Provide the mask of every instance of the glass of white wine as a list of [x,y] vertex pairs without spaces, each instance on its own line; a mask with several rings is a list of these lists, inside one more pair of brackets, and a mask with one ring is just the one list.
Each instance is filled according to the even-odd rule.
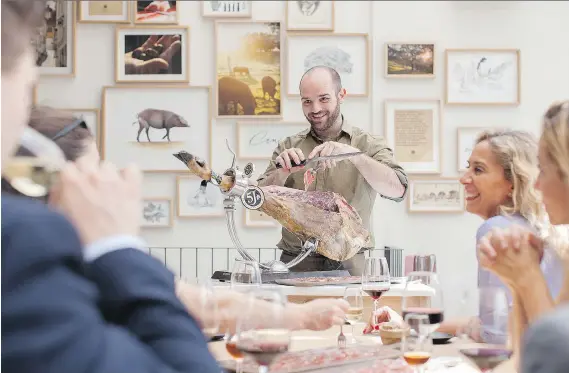
[[343,299],[349,303],[349,307],[346,313],[346,320],[351,326],[352,332],[352,336],[349,342],[351,344],[357,344],[358,342],[354,334],[354,325],[362,320],[364,307],[363,306],[363,296],[361,287],[346,287],[344,293]]

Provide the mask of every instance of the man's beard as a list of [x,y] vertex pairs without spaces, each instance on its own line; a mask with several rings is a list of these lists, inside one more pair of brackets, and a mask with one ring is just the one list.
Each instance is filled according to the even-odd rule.
[[311,114],[305,116],[308,121],[311,125],[312,131],[319,135],[324,134],[333,127],[335,123],[340,115],[340,104],[338,103],[333,112],[325,111],[321,111],[315,114],[323,114],[327,116],[327,120],[323,123],[317,123],[309,117]]

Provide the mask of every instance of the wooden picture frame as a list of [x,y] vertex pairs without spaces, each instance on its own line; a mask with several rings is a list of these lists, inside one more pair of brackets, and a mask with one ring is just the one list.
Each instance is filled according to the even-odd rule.
[[[278,142],[287,137],[309,128],[309,124],[305,122],[287,122],[265,121],[245,122],[237,121],[237,132],[236,143],[237,157],[242,160],[271,160],[274,149],[278,146]],[[255,147],[257,151],[248,151],[248,147]]]
[[[74,78],[76,74],[76,51],[77,47],[76,38],[76,3],[73,1],[55,0],[55,7],[51,13],[49,20],[45,20],[44,26],[38,28],[32,38],[31,42],[36,51],[36,66],[38,66],[40,76],[55,76],[65,78]],[[58,40],[62,43],[53,47],[54,40]],[[65,35],[59,37],[58,35],[59,31]],[[59,23],[63,21],[64,27]],[[66,62],[59,62],[64,59]]]
[[[299,84],[305,71],[316,65],[326,65],[335,69],[341,76],[343,88],[347,90],[347,96],[356,97],[368,97],[370,90],[371,45],[368,33],[341,33],[305,32],[288,34],[286,40],[286,76],[287,96],[292,97],[300,97]],[[352,54],[359,54],[360,61],[351,62]],[[304,42],[308,45],[298,45]],[[358,71],[356,66],[361,67]],[[338,61],[342,62],[341,66]]]
[[[221,20],[216,20],[214,29],[215,61],[215,117],[222,119],[248,118],[279,119],[283,117],[282,94],[283,59],[282,54],[283,37],[281,21]],[[247,37],[258,38],[260,34],[264,34],[264,41],[270,51],[262,51],[265,62],[250,65],[250,60],[243,57],[244,52],[235,48],[234,45],[251,46],[243,39]],[[249,53],[259,54],[259,51]]]
[[92,132],[96,142],[99,152],[103,151],[102,150],[101,131],[101,121],[100,110],[96,108],[57,108],[60,110],[72,113],[75,117],[83,117],[90,131]]
[[457,127],[457,169],[459,173],[467,171],[467,162],[473,147],[476,145],[474,143],[478,135],[485,131],[495,129],[488,127]]
[[419,178],[409,178],[408,213],[461,213],[465,211],[465,197],[464,188],[458,178],[444,177],[440,177],[428,178],[423,177]]
[[[384,106],[385,121],[384,136],[389,146],[393,151],[395,159],[405,169],[408,174],[428,174],[433,175],[440,174],[442,169],[443,128],[442,109],[442,101],[435,99],[387,99]],[[400,128],[396,128],[398,120]]]
[[[115,82],[120,83],[189,83],[190,79],[190,28],[186,26],[173,26],[152,25],[148,26],[117,26],[115,34]],[[164,70],[164,60],[169,65]],[[154,61],[151,66],[148,61]],[[151,58],[149,52],[153,53]]]
[[[143,197],[143,202],[141,218],[141,228],[169,228],[173,226],[173,206],[172,199],[168,197]],[[157,202],[161,202],[163,203],[156,208]],[[160,223],[160,220],[165,218],[165,222]]]
[[446,49],[445,54],[445,105],[516,106],[521,103],[521,80],[520,49]]
[[252,210],[242,207],[243,211],[243,223],[245,227],[252,228],[276,228],[281,227],[277,220],[267,215],[259,210]]
[[[109,24],[128,24],[132,22],[132,1],[99,1],[81,0],[77,2],[78,15],[77,13],[78,23]],[[120,3],[122,14],[117,14],[118,7],[118,3]],[[91,14],[91,12],[97,13],[101,14]],[[103,13],[108,12],[108,15]]]
[[436,45],[432,42],[419,42],[411,43],[389,42],[385,44],[385,77],[390,79],[413,78],[435,78],[436,58]]
[[[230,6],[226,9],[220,9],[214,10],[212,6],[211,1],[201,1],[201,7],[202,17],[207,18],[227,19],[226,18],[232,19],[239,18],[248,19],[252,18],[252,11],[253,1],[236,1],[224,2],[225,4],[221,4],[222,2],[216,2],[220,5],[217,6]],[[228,4],[226,3],[234,3],[232,4]],[[243,9],[246,9],[244,12]],[[245,7],[243,8],[243,4]]]
[[179,24],[179,1],[168,1],[168,9],[159,9],[152,11],[145,12],[142,10],[144,6],[148,6],[153,1],[147,1],[133,0],[131,8],[132,16],[132,22],[136,25],[175,25]]
[[[143,172],[171,173],[189,172],[186,166],[172,155],[182,150],[192,151],[195,156],[203,159],[211,165],[212,108],[211,103],[211,86],[155,85],[130,85],[104,86],[102,92],[101,159],[110,160],[120,168],[131,162],[137,163]],[[164,127],[157,129],[152,127],[146,132],[145,122],[138,119],[139,114],[143,119],[151,114],[145,109],[153,109],[162,112],[163,118],[173,125],[172,130],[164,132]]]
[[[293,1],[285,1],[285,15],[286,29],[291,32],[296,31],[334,31],[335,27],[335,1],[319,1],[305,2]],[[328,19],[325,23],[324,19]]]
[[218,188],[210,184],[206,183],[202,180],[194,175],[186,176],[178,176],[176,178],[176,182],[177,218],[223,218],[225,215],[223,201],[223,196]]

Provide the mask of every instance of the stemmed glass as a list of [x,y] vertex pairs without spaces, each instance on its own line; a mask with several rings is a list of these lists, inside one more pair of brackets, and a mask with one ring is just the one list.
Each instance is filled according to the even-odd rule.
[[[411,272],[408,276],[402,298],[402,313],[404,319],[407,314],[427,315],[429,320],[431,333],[436,330],[444,319],[444,306],[442,288],[437,273],[425,271],[419,271],[415,272]],[[426,287],[433,292],[431,295],[426,297],[417,298],[415,291],[422,286]]]
[[344,293],[343,299],[349,303],[349,307],[346,313],[346,321],[351,325],[352,333],[352,337],[349,344],[357,344],[358,342],[354,335],[354,324],[362,320],[364,307],[363,306],[363,300],[362,291],[360,287],[346,287]]
[[[390,289],[390,274],[387,261],[385,257],[377,258],[371,257],[366,259],[364,270],[362,276],[362,290],[370,296],[374,301],[374,307],[373,314],[375,315],[378,307],[378,301],[382,294]],[[375,321],[375,317],[371,318]]]
[[219,333],[220,321],[219,309],[214,294],[214,289],[210,282],[205,282],[198,285],[199,291],[199,302],[201,310],[202,319],[201,321],[203,334],[210,339]]
[[403,320],[416,332],[411,335],[404,336],[402,340],[402,347],[403,357],[407,364],[414,367],[415,373],[420,373],[424,372],[424,365],[430,360],[433,345],[430,335],[430,321],[428,315],[418,314],[407,314]]
[[[259,373],[265,373],[269,372],[269,367],[278,355],[287,352],[290,346],[291,333],[286,324],[285,313],[286,298],[279,292],[272,290],[264,290],[258,289],[249,294],[247,307],[239,318],[237,324],[237,331],[236,346],[239,350],[252,357],[256,361],[259,366]],[[266,301],[268,306],[263,308],[262,315],[256,308],[259,306],[253,300],[258,300]]]
[[242,364],[244,357],[243,353],[237,346],[237,334],[233,334],[228,331],[225,336],[226,345],[226,349],[231,356],[235,359],[236,363],[236,373],[242,373]]
[[240,292],[246,292],[257,289],[261,286],[261,272],[257,262],[238,259],[236,257],[231,276],[231,289]]

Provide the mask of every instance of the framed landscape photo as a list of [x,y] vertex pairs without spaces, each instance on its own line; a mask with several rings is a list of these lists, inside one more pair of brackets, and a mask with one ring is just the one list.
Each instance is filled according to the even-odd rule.
[[262,21],[225,20],[221,21],[217,20],[215,24],[215,59],[216,63],[215,78],[215,109],[217,118],[282,118],[281,98],[282,57],[281,48],[282,42],[280,22]]
[[252,18],[252,1],[201,1],[202,11],[202,16],[210,18]]
[[116,28],[115,77],[115,82],[189,83],[190,72],[189,43],[189,27],[179,26],[121,26]]
[[39,68],[40,75],[58,76],[65,77],[75,77],[76,29],[75,25],[76,17],[74,1],[58,0],[51,0],[46,2],[46,8],[42,25],[36,29],[36,33],[32,37],[31,43],[35,49],[36,64]]
[[191,86],[121,85],[119,86],[103,87],[102,108],[102,148],[101,157],[114,163],[119,169],[130,163],[136,163],[144,172],[189,172],[185,164],[172,155],[183,150],[187,151],[211,164],[211,90],[209,86]]
[[435,45],[432,43],[428,44],[406,43],[386,43],[386,78],[434,78],[435,54]]
[[78,4],[78,23],[131,23],[131,1],[96,1],[82,0],[76,4]]
[[95,138],[100,153],[101,152],[102,146],[100,135],[101,135],[100,110],[98,109],[59,109],[72,113],[76,117],[82,117],[87,125],[87,126]]
[[464,212],[465,208],[465,202],[464,187],[457,178],[444,178],[410,178],[409,183],[408,211],[411,213],[428,212],[446,212],[457,213]]
[[493,129],[486,127],[458,127],[457,130],[457,167],[459,172],[464,172],[467,170],[468,160],[470,156],[475,145],[475,142],[478,136],[485,131]]
[[146,228],[170,228],[173,224],[173,218],[172,201],[170,198],[162,197],[163,198],[157,197],[153,198],[143,198],[143,203],[141,217],[141,227]]
[[132,13],[133,11],[133,20],[135,24],[178,24],[179,20],[179,13],[177,9],[177,1],[139,1],[133,1]]
[[329,33],[313,32],[311,33],[296,33],[287,35],[287,95],[292,96],[300,96],[299,83],[304,73],[311,68],[320,65],[328,66],[336,70],[341,77],[342,85],[346,90],[348,96],[364,97],[369,95],[369,88],[370,46],[368,34],[354,33]]
[[244,213],[244,224],[246,227],[263,228],[275,228],[282,226],[275,219],[262,212],[258,210],[251,210],[243,207]]
[[388,144],[393,149],[395,160],[410,174],[440,174],[442,165],[442,121],[441,104],[440,100],[416,99],[407,100],[385,100],[385,137]]
[[449,105],[520,105],[521,95],[520,49],[446,49],[445,78],[445,102]]
[[334,31],[335,23],[335,1],[285,1],[286,13],[286,21],[287,31],[312,31],[316,30],[321,31]]
[[272,159],[272,155],[279,142],[286,137],[296,134],[304,130],[308,130],[310,125],[307,123],[279,122],[271,121],[260,121],[258,122],[237,122],[237,155],[240,159],[257,160],[268,160]]
[[181,218],[216,217],[224,217],[225,213],[223,203],[223,196],[218,188],[192,175],[193,176],[177,176],[177,216]]

